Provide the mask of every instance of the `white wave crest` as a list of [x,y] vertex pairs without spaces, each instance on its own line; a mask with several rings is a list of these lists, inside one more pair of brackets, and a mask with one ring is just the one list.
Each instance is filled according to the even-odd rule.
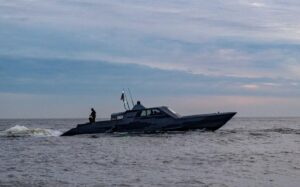
[[31,129],[24,126],[21,126],[17,125],[15,126],[10,128],[4,131],[2,131],[0,132],[0,136],[15,137],[33,136],[40,137],[57,136],[59,136],[63,133],[61,132],[56,130],[37,128],[33,128]]

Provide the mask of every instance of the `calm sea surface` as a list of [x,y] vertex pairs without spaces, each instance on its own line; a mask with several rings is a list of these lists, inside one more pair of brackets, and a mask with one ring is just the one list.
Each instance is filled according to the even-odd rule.
[[198,186],[280,186],[300,187],[300,118],[235,118],[217,132],[205,132],[197,131],[181,133],[170,133],[151,135],[105,134],[76,136],[72,137],[60,137],[59,135],[79,123],[83,123],[87,119],[66,119],[0,120],[0,186],[167,186],[174,187]]

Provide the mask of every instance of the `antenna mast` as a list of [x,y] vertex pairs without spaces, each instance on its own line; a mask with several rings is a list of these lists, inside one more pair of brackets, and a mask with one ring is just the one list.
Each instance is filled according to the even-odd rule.
[[130,108],[127,98],[126,93],[125,95],[125,99],[127,104],[128,110],[130,110]]
[[127,88],[131,99],[132,105],[134,108],[134,103],[131,92],[129,88]]

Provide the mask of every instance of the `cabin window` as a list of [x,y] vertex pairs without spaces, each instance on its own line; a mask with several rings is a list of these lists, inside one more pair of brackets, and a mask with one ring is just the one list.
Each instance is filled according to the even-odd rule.
[[146,114],[147,112],[147,116],[151,116],[152,112],[152,110],[147,110]]
[[117,118],[117,120],[123,119],[123,115],[118,115]]
[[160,115],[161,113],[161,111],[157,109],[152,109],[152,115]]
[[143,110],[139,113],[137,115],[138,117],[142,117],[153,116],[160,115],[163,113],[158,109],[146,109],[148,110]]
[[140,117],[146,117],[147,115],[146,110],[144,110],[140,113]]

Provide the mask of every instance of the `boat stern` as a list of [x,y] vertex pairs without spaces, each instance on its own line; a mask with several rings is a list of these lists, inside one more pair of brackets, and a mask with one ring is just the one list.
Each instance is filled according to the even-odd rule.
[[77,128],[73,128],[63,133],[61,136],[72,136],[78,134],[78,129]]

